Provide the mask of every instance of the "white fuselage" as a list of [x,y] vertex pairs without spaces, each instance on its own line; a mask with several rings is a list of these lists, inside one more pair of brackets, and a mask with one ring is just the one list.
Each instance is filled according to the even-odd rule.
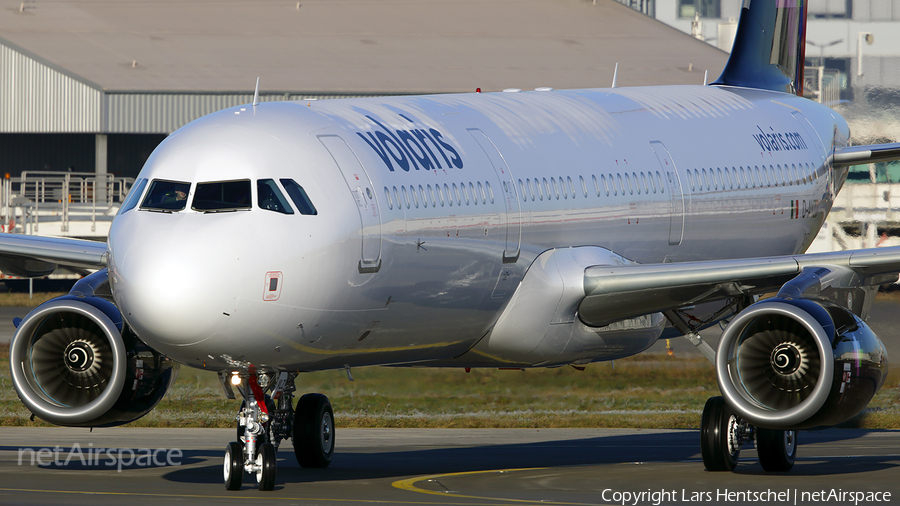
[[[255,191],[252,210],[203,214],[190,208],[170,213],[134,208],[117,216],[110,233],[110,276],[117,304],[127,322],[148,345],[188,365],[222,371],[246,364],[297,371],[378,364],[507,365],[502,358],[466,355],[491,329],[536,257],[551,249],[595,245],[639,264],[783,255],[806,251],[830,208],[837,183],[827,160],[834,147],[847,144],[847,124],[829,109],[791,95],[756,90],[687,86],[360,99],[264,104],[227,109],[193,122],[168,137],[153,153],[138,178],[192,183],[191,200],[197,183],[232,180],[291,178],[304,187],[318,214],[284,214],[259,208]],[[646,335],[631,348],[608,354],[597,344],[572,352],[566,360],[584,362],[639,352],[649,346]]]

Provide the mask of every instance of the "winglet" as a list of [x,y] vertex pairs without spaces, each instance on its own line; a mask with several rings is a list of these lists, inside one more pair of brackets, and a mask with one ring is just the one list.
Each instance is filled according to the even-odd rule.
[[258,105],[259,105],[259,77],[257,77],[256,85],[252,104],[254,107]]
[[744,0],[731,54],[722,75],[712,84],[744,87],[786,92],[802,96],[807,20],[807,0]]

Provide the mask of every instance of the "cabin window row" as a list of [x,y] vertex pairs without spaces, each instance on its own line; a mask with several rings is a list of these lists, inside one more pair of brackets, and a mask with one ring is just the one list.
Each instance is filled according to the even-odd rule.
[[789,186],[813,183],[816,176],[814,168],[808,163],[800,164],[787,164],[749,166],[745,167],[688,169],[686,173],[692,191],[704,191]]
[[[665,189],[660,172],[641,172],[623,173],[595,176],[591,176],[596,195],[616,196],[620,194],[637,194],[664,193]],[[588,186],[583,176],[578,176],[579,183],[577,187],[571,177],[531,178],[519,179],[518,184],[521,198],[523,202],[534,201],[575,198],[578,193],[575,189],[579,187],[584,197],[588,197]]]
[[385,199],[389,209],[393,210],[395,206],[399,209],[405,208],[436,207],[471,205],[484,205],[488,203],[494,204],[495,199],[493,190],[489,182],[484,182],[453,183],[418,185],[408,185],[388,187],[384,186]]
[[[534,178],[518,179],[519,194],[523,202],[539,200],[542,201],[546,198],[548,200],[557,199],[555,200],[574,198],[577,196],[576,187],[571,177],[560,177],[541,178]],[[587,196],[587,187],[583,177],[579,176],[579,185],[585,197]]]

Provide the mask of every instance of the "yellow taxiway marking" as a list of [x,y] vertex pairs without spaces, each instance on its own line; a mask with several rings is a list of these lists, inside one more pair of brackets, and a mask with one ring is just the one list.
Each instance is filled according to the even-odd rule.
[[392,486],[402,490],[450,498],[461,498],[485,501],[532,504],[575,506],[603,506],[596,503],[576,503],[537,499],[533,500],[464,495],[449,491],[438,491],[423,489],[416,486],[419,482],[453,477],[497,473],[502,474],[515,472],[544,470],[549,468],[537,467],[539,468],[516,468],[449,473],[415,477],[393,482]]

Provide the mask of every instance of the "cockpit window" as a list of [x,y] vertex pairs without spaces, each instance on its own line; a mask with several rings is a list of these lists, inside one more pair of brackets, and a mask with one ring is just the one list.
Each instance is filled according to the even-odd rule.
[[257,199],[258,207],[262,209],[273,211],[285,214],[294,214],[293,211],[273,179],[260,179],[257,183],[258,198]]
[[316,215],[317,211],[302,186],[301,186],[292,179],[279,179],[282,185],[301,214],[306,215]]
[[118,214],[123,214],[136,206],[141,195],[147,184],[147,179],[141,177],[131,188]]
[[141,205],[142,209],[156,210],[160,211],[169,212],[181,211],[185,208],[188,194],[190,190],[190,183],[161,180],[155,180],[150,184],[150,188]]
[[203,212],[218,212],[251,209],[251,182],[247,179],[237,181],[225,181],[202,183],[198,183],[192,205],[192,209]]

